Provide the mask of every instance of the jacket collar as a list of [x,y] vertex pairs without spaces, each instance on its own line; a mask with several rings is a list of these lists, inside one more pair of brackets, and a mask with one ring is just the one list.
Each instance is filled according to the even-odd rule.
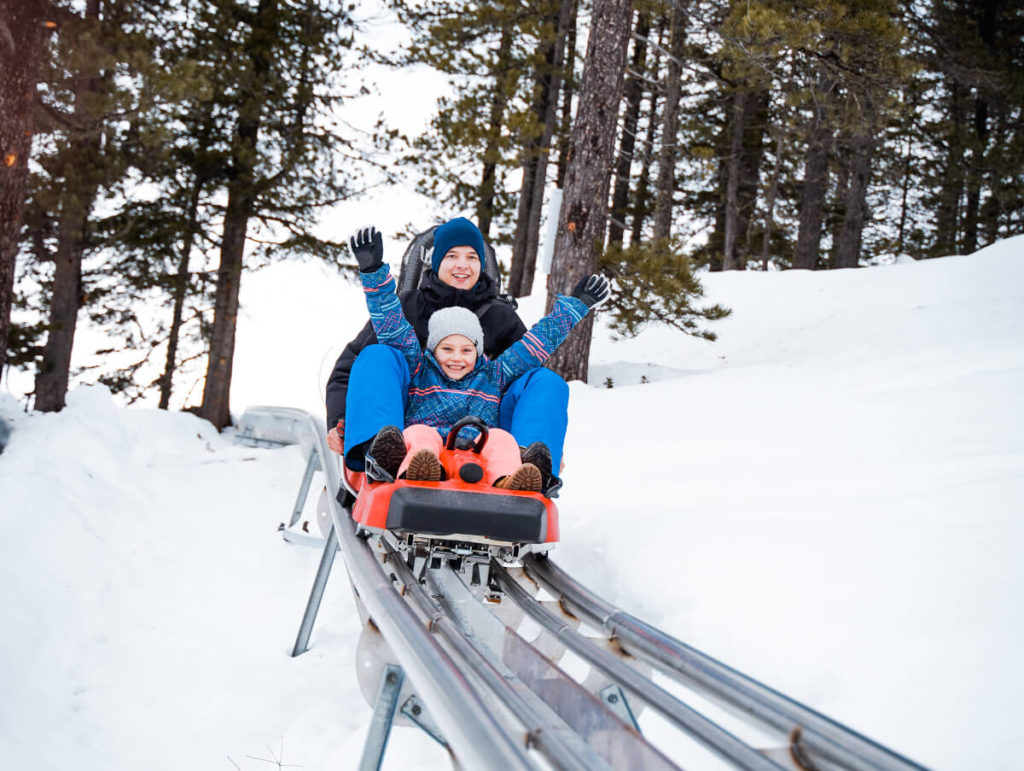
[[430,306],[435,309],[443,307],[458,306],[474,310],[487,302],[497,298],[497,293],[492,281],[485,273],[481,272],[477,282],[473,287],[467,290],[457,289],[442,282],[433,271],[427,271],[420,286],[419,291]]

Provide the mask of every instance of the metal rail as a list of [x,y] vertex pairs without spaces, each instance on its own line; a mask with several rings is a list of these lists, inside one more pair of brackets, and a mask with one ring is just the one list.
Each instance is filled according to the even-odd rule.
[[724,759],[743,769],[758,771],[778,771],[781,767],[706,717],[664,690],[606,651],[596,646],[529,595],[500,565],[492,561],[491,572],[507,595],[538,623],[577,654],[604,672],[624,688],[658,711],[684,731]]
[[[452,647],[456,655],[492,692],[512,713],[527,731],[530,745],[535,747],[558,769],[569,771],[610,771],[610,766],[576,733],[536,695],[503,666],[497,656],[478,640],[464,623],[459,624],[451,607],[445,608],[423,588],[397,552],[389,548],[388,561],[410,596],[428,618],[430,629],[444,638]],[[434,584],[435,596],[447,596],[438,593]]]
[[[509,734],[493,717],[488,707],[457,666],[432,636],[397,592],[365,542],[356,536],[354,526],[346,511],[331,496],[330,507],[334,529],[356,592],[428,707],[460,763],[467,768],[494,769],[532,769],[522,739]],[[318,455],[329,489],[338,490],[341,480],[337,458],[327,447],[325,430],[320,422],[304,411],[285,408],[263,408],[283,423],[289,423],[295,442],[310,441]]]
[[920,770],[924,767],[878,743],[749,677],[615,607],[584,587],[550,560],[529,555],[523,562],[528,573],[576,613],[603,629],[630,653],[646,661],[683,684],[786,738],[818,768],[867,768],[897,771]]
[[[357,532],[349,514],[333,496],[328,496],[332,525],[295,648],[295,655],[305,650],[335,552],[340,546],[355,591],[401,667],[423,700],[461,767],[515,769],[536,768],[527,748],[536,750],[552,768],[570,771],[627,767],[667,771],[676,767],[626,722],[602,703],[502,621],[447,563],[429,565],[415,576],[402,554],[383,538],[374,550]],[[653,682],[605,648],[609,640],[621,654],[641,660],[781,740],[789,754],[768,751],[783,764],[816,771],[871,768],[886,771],[921,771],[920,765],[748,677],[609,604],[578,583],[547,558],[529,554],[524,560],[525,580],[538,582],[556,597],[557,603],[538,602],[507,570],[492,559],[488,574],[506,596],[559,643],[590,663],[620,699],[620,687],[661,713],[689,736],[739,769],[777,770],[783,767]],[[328,450],[323,426],[306,412],[281,408],[258,408],[272,424],[270,443],[299,443],[310,449],[300,497],[304,501],[315,462],[322,468],[329,491],[340,489],[339,458]],[[580,618],[608,638],[586,638],[574,629]],[[379,758],[384,745],[367,755]]]

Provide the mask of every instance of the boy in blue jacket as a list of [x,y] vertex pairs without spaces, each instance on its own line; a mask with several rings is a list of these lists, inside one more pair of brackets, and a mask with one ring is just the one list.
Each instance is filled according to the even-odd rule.
[[[380,233],[370,226],[359,231],[349,241],[359,266],[371,322],[378,341],[399,351],[409,369],[410,385],[405,409],[405,434],[394,426],[381,427],[366,453],[366,474],[373,481],[391,481],[405,473],[407,479],[430,481],[440,479],[441,469],[437,455],[443,438],[460,418],[473,414],[491,427],[498,424],[498,407],[503,393],[513,381],[531,369],[541,366],[589,311],[606,300],[609,294],[608,280],[597,274],[582,278],[570,297],[559,296],[551,312],[492,362],[483,355],[483,333],[475,313],[457,306],[436,311],[430,318],[427,350],[422,349],[395,293],[396,282],[383,262],[383,245]],[[507,489],[541,490],[542,476],[551,474],[549,452],[537,442],[520,455],[518,445],[508,433],[492,427],[483,455],[488,467],[488,481]]]

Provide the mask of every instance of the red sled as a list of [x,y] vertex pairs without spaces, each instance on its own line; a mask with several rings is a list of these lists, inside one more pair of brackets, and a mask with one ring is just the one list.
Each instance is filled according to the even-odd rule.
[[[551,548],[559,539],[558,511],[553,501],[540,493],[505,490],[486,485],[485,462],[479,454],[487,442],[487,426],[476,417],[470,416],[459,421],[451,430],[439,458],[446,478],[439,482],[410,481],[401,479],[391,483],[367,483],[365,474],[345,469],[346,483],[357,496],[351,515],[361,529],[379,533],[389,531],[404,537],[495,545],[532,545],[531,552]],[[480,430],[480,435],[470,448],[456,450],[456,438],[461,428],[470,425]]]

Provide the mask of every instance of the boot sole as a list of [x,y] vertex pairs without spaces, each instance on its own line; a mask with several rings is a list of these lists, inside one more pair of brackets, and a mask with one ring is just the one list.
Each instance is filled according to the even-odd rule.
[[411,481],[420,481],[435,482],[440,480],[441,472],[439,458],[431,450],[419,450],[411,459],[406,472],[406,480]]

